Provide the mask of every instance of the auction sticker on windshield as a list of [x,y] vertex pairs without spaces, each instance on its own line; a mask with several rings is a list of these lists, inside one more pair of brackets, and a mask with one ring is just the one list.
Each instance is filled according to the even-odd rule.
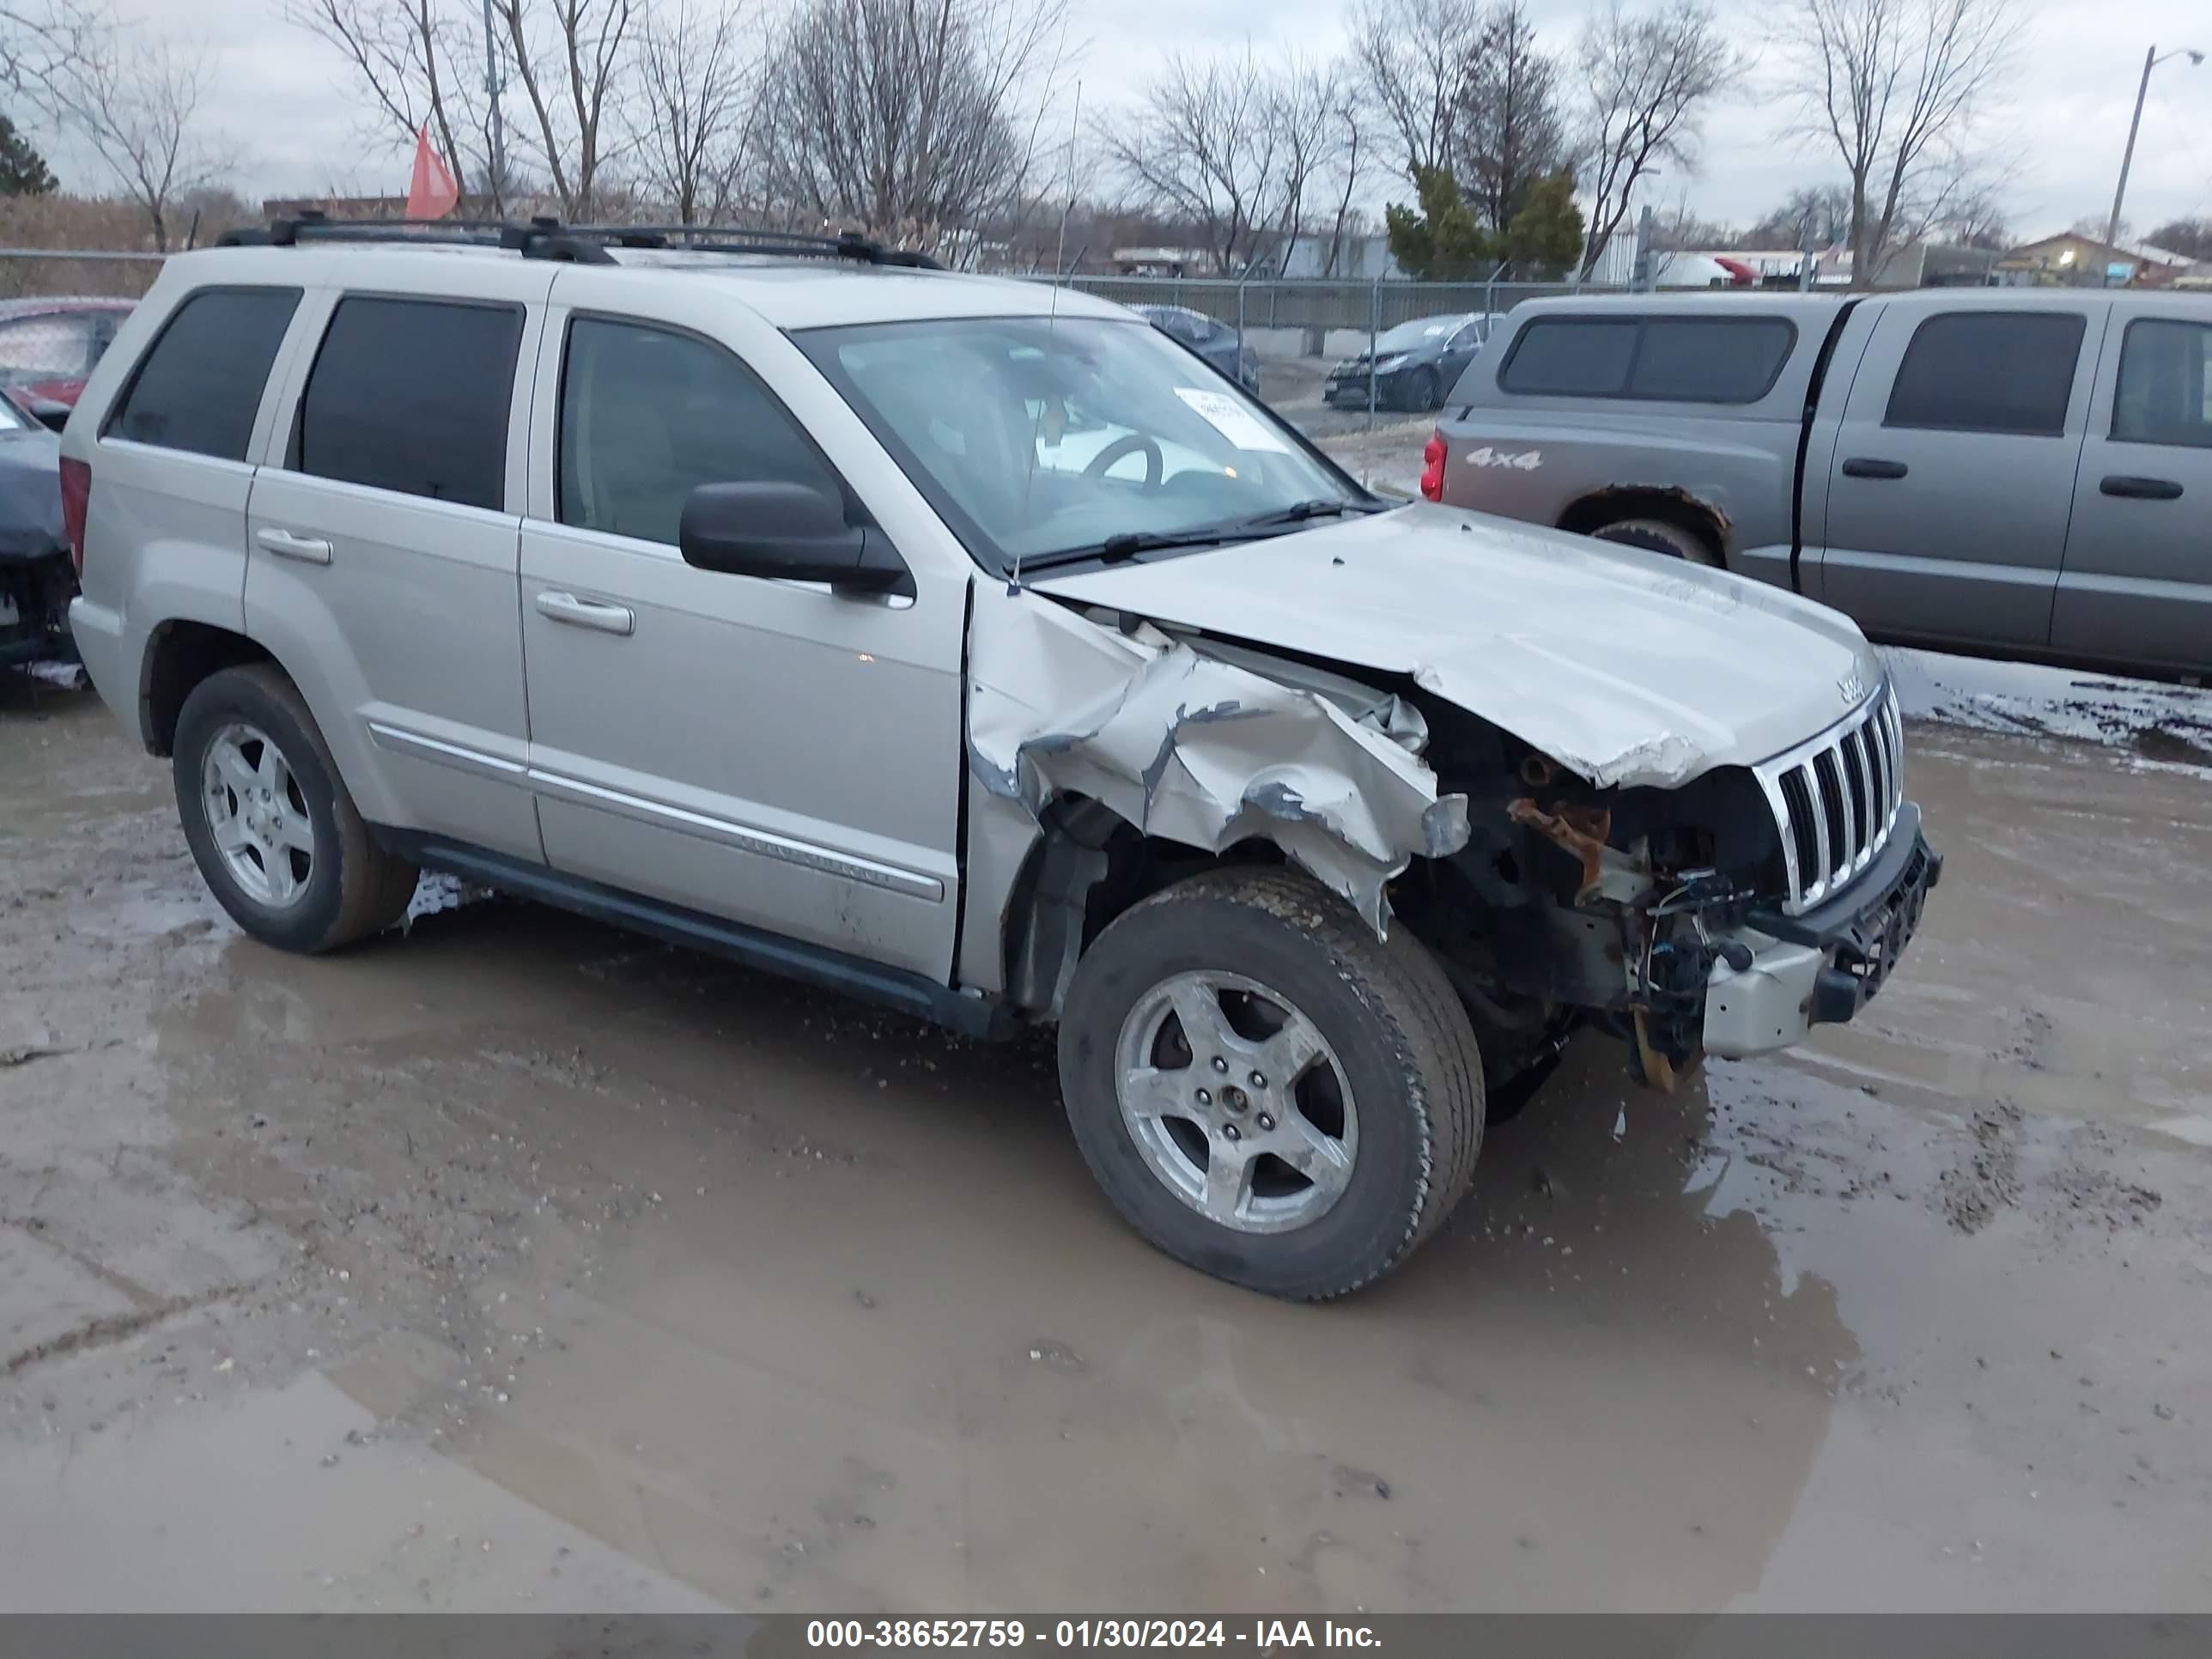
[[1232,397],[1224,392],[1194,387],[1176,387],[1175,394],[1240,450],[1288,453],[1289,446]]

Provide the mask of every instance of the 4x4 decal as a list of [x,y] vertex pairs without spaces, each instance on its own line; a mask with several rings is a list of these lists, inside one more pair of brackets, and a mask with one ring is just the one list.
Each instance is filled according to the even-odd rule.
[[1526,471],[1534,471],[1542,465],[1541,451],[1534,450],[1516,453],[1502,453],[1486,445],[1468,453],[1463,459],[1470,465],[1486,467],[1510,467]]

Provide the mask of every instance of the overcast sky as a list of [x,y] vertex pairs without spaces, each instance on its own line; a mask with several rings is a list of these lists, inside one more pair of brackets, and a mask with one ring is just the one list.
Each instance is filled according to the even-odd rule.
[[[2016,0],[2024,36],[2023,70],[2005,127],[2007,153],[2018,157],[2018,181],[2007,197],[2009,222],[2024,239],[2107,214],[2146,46],[2212,48],[2212,6],[2204,0]],[[278,17],[280,0],[127,0],[149,28],[209,41],[216,81],[208,114],[243,161],[240,187],[251,197],[325,190],[338,179],[368,189],[405,190],[408,155],[398,147],[380,155],[361,146],[359,112],[328,48]],[[1344,0],[1072,0],[1071,47],[1080,45],[1085,114],[1133,94],[1157,55],[1168,51],[1293,48],[1320,56],[1342,46]],[[2154,72],[2129,189],[2126,218],[2138,234],[2177,216],[2212,216],[2212,62],[2197,68],[2179,56]],[[1776,141],[1777,112],[1753,94],[1715,110],[1707,123],[1703,166],[1690,178],[1669,177],[1660,189],[1666,206],[1684,193],[1699,216],[1747,224],[1797,185],[1840,179],[1832,162]],[[1546,44],[1565,50],[1592,0],[1529,0]],[[1741,21],[1745,46],[1784,0],[1716,0],[1724,21]],[[70,185],[97,188],[96,173],[66,151],[53,157]]]

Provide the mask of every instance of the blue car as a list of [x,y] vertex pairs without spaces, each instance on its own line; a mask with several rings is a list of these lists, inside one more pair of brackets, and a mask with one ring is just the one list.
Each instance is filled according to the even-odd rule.
[[[1371,377],[1373,398],[1378,408],[1425,412],[1439,408],[1486,338],[1492,319],[1478,313],[1434,316],[1402,323],[1382,333],[1375,343]],[[1370,356],[1364,353],[1334,365],[1326,383],[1324,397],[1330,406],[1364,408],[1370,396]]]
[[1256,397],[1260,386],[1259,360],[1243,343],[1237,330],[1194,310],[1176,306],[1141,305],[1131,309]]

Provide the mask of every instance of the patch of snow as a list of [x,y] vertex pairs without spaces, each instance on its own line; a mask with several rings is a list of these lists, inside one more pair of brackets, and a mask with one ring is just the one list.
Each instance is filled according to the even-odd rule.
[[1887,665],[1905,717],[2008,734],[2063,738],[2134,750],[2147,760],[2201,769],[2212,767],[2212,690],[2023,663],[1959,657],[1885,647],[1880,653]]

